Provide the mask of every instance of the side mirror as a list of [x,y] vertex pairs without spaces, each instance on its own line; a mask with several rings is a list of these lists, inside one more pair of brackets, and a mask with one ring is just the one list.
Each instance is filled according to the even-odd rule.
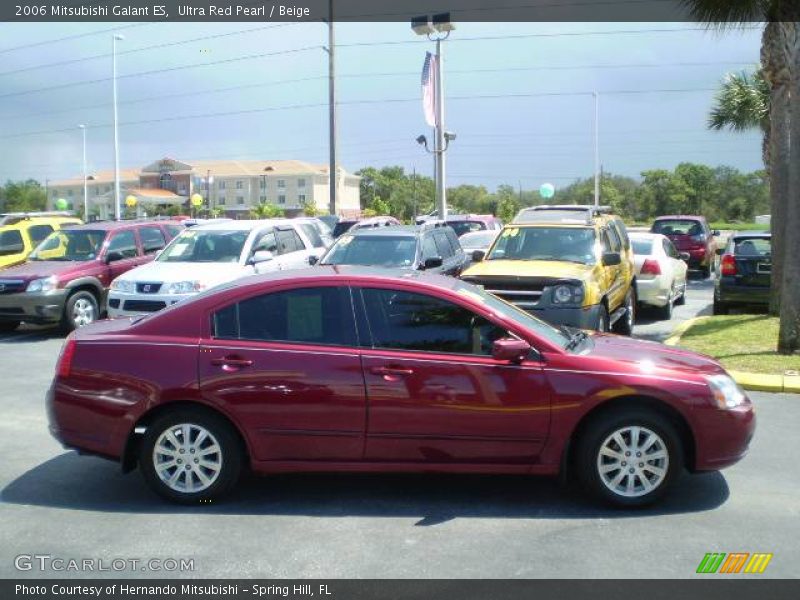
[[718,256],[722,256],[724,253],[724,248],[718,248],[715,250],[715,254]]
[[439,256],[434,257],[430,257],[426,259],[423,264],[423,268],[424,270],[436,268],[441,267],[443,263],[443,258]]
[[621,264],[621,257],[620,253],[616,252],[605,252],[602,257],[602,261],[603,265],[608,266],[613,266]]
[[254,253],[249,263],[253,265],[272,260],[274,257],[272,252],[265,250],[261,250]]
[[531,346],[523,340],[508,338],[505,338],[494,341],[492,348],[492,357],[497,360],[508,361],[518,363],[525,359],[530,352]]
[[309,255],[308,260],[309,265],[313,266],[317,264],[320,260],[318,256],[314,255]]
[[474,250],[472,253],[472,261],[475,262],[481,262],[485,258],[486,252],[482,250]]
[[720,235],[720,231],[718,230],[713,230],[712,232],[712,236],[718,236]]
[[113,251],[106,254],[105,263],[108,264],[119,261],[124,259],[124,256],[119,252]]
[[687,252],[680,252],[679,255],[680,259],[686,262],[688,262],[690,259],[690,254]]

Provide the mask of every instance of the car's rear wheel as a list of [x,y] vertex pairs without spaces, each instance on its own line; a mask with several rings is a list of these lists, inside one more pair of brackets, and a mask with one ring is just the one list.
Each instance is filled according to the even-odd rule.
[[78,291],[70,296],[67,301],[62,319],[62,326],[69,331],[83,327],[92,323],[99,318],[99,306],[96,298],[90,291]]
[[686,301],[686,294],[687,286],[685,282],[680,293],[674,304],[680,306],[685,305]]
[[235,432],[225,420],[206,412],[182,409],[167,414],[148,426],[140,447],[139,464],[146,482],[156,493],[171,501],[187,504],[197,503],[218,497],[229,491],[237,482],[242,466],[242,449]]
[[20,321],[5,321],[0,323],[0,333],[4,333],[11,332],[15,331],[20,325]]
[[706,265],[708,266],[701,266],[700,269],[701,274],[703,279],[708,279],[711,275],[712,269],[710,265]]
[[631,287],[626,297],[625,306],[625,314],[616,321],[614,329],[616,333],[628,336],[632,335],[635,321],[635,309],[637,305],[637,300],[634,286]]
[[604,414],[590,423],[577,443],[576,452],[577,477],[585,489],[599,499],[619,507],[641,507],[652,503],[663,497],[683,466],[683,455],[681,441],[674,427],[667,419],[655,412],[643,409],[630,408]]
[[663,307],[658,307],[658,315],[659,319],[664,320],[670,320],[672,317],[673,307],[673,303],[675,296],[675,291],[674,285],[670,292],[668,297],[667,302]]

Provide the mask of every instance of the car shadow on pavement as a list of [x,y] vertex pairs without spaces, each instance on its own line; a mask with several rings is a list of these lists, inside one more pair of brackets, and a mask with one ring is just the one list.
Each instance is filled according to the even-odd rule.
[[174,505],[160,499],[148,489],[139,473],[123,475],[116,463],[66,452],[26,472],[2,490],[0,498],[5,503],[102,512],[142,513],[146,514],[207,513],[227,515],[260,515],[334,517],[418,517],[417,526],[430,526],[461,518],[519,518],[523,519],[624,518],[706,511],[722,505],[730,495],[727,482],[720,473],[682,474],[664,501],[652,507],[638,510],[622,510],[603,507],[553,479],[544,477],[420,474],[296,474],[261,477],[245,474],[232,494],[217,503],[188,506]]

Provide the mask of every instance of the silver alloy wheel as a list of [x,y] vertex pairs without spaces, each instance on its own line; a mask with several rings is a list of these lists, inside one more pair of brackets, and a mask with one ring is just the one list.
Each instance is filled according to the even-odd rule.
[[96,312],[94,304],[89,300],[85,298],[78,298],[73,305],[72,310],[72,321],[76,328],[82,327],[96,321]]
[[211,432],[199,425],[192,423],[183,423],[171,426],[158,437],[154,446],[152,459],[155,471],[164,484],[174,491],[185,493],[196,493],[208,489],[218,478],[222,468],[223,459],[221,446]]
[[654,491],[664,482],[669,468],[669,456],[666,444],[660,436],[648,428],[640,426],[625,426],[615,431],[601,444],[597,459],[597,467],[601,480],[608,489],[617,495],[631,498],[644,496]]

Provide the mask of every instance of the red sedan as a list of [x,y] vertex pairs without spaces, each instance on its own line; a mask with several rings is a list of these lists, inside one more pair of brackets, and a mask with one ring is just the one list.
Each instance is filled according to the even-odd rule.
[[716,362],[707,357],[645,341],[553,327],[466,282],[429,274],[328,267],[247,278],[145,317],[100,322],[75,332],[65,343],[48,400],[51,433],[67,447],[120,461],[126,472],[138,465],[149,485],[162,496],[178,502],[201,502],[231,489],[245,464],[258,473],[297,471],[423,471],[557,475],[563,471],[600,499],[622,506],[641,506],[660,498],[683,467],[691,471],[717,470],[737,462],[746,452],[756,424],[751,401]]

